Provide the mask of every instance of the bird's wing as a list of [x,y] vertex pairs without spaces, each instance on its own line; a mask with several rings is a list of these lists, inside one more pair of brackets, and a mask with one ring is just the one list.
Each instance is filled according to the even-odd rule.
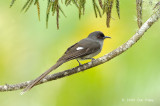
[[84,39],[79,42],[75,44],[68,48],[64,54],[58,61],[66,60],[67,61],[78,58],[91,54],[99,50],[100,48],[100,44],[99,43],[92,40]]

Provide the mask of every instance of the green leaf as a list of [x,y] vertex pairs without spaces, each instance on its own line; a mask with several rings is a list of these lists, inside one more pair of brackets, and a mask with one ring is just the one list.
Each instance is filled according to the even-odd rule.
[[98,0],[100,7],[103,8],[102,0]]
[[35,2],[37,6],[38,18],[40,22],[40,10],[39,1],[37,0],[37,2]]
[[119,4],[119,0],[116,0],[116,8],[119,19],[120,19],[120,13]]
[[32,1],[34,0],[30,0],[30,1],[25,11],[26,13],[32,4],[34,2]]
[[12,7],[16,0],[12,0],[10,6],[11,7]]
[[46,14],[46,28],[48,28],[48,22],[50,10],[51,7],[53,2],[52,2],[49,0],[48,0],[48,4]]
[[103,11],[106,12],[106,17],[107,15],[106,22],[107,27],[110,27],[111,13],[113,4],[113,0],[105,0],[104,3],[104,7]]
[[[106,18],[107,16],[106,21],[107,27],[111,26],[110,25],[111,16],[111,12],[113,5],[114,0],[98,0],[99,5],[95,2],[97,2],[96,0],[92,0],[93,4],[93,8],[95,13],[95,16],[98,17],[98,14],[101,18],[102,16],[101,9],[103,12],[103,14],[106,13]],[[59,29],[59,21],[60,13],[59,15],[60,11],[66,18],[66,16],[64,12],[60,6],[60,3],[59,5],[58,0],[48,0],[48,3],[46,11],[46,26],[48,29],[48,24],[50,11],[52,11],[52,16],[54,16],[56,12],[57,29]],[[67,6],[71,4],[73,4],[78,8],[79,14],[79,20],[83,14],[84,16],[85,8],[86,0],[65,0],[65,5]],[[22,8],[22,12],[24,9],[26,13],[30,7],[33,3],[33,1],[34,1],[34,6],[35,4],[37,8],[38,18],[40,22],[40,9],[39,0],[31,0],[26,0],[26,2]],[[120,0],[116,0],[116,6],[118,17],[120,18],[119,1]],[[10,6],[11,8],[12,6],[16,0],[12,0]],[[139,1],[141,0],[136,0]]]
[[22,11],[27,7],[27,6],[31,0],[27,0],[27,1],[22,8],[21,12]]

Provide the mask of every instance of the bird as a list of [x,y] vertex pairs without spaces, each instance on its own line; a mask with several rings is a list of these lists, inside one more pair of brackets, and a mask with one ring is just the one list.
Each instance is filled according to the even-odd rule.
[[29,84],[21,93],[22,94],[23,94],[27,91],[28,91],[32,88],[38,83],[47,75],[52,71],[56,69],[64,63],[71,60],[75,59],[77,60],[79,64],[79,65],[83,65],[79,62],[79,60],[84,60],[89,59],[96,60],[93,57],[97,55],[101,52],[103,45],[104,39],[108,38],[112,38],[108,36],[106,36],[100,31],[95,31],[91,33],[90,33],[87,38],[81,40],[68,48],[64,54],[63,54],[61,58],[59,58],[55,65],[54,65],[41,75],[30,83]]

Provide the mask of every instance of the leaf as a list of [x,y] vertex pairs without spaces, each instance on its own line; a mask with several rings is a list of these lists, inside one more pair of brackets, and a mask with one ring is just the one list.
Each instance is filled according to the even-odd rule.
[[86,0],[83,0],[82,8],[83,10],[83,16],[85,12],[85,6]]
[[64,16],[66,17],[65,13],[64,12],[60,6],[59,5],[59,9]]
[[72,3],[76,5],[77,8],[79,8],[77,2],[77,0],[72,0]]
[[27,7],[27,6],[30,1],[31,0],[27,0],[27,1],[22,8],[21,12],[22,11]]
[[57,22],[57,29],[59,29],[59,6],[57,4],[57,11],[56,9],[57,13],[57,18],[56,16]]
[[105,0],[104,3],[104,7],[103,11],[106,12],[106,17],[107,15],[106,22],[107,27],[110,27],[111,13],[113,4],[113,0]]
[[97,4],[96,3],[96,8],[98,12],[100,17],[102,17],[100,10]]
[[71,2],[71,0],[65,0],[65,5],[68,6]]
[[95,12],[95,16],[97,19],[97,13],[95,0],[92,0],[93,4],[94,12]]
[[53,3],[52,6],[52,16],[54,16],[56,9],[56,3]]
[[33,1],[34,0],[30,0],[30,1],[27,8],[26,8],[25,12],[27,12],[31,5],[32,5]]
[[39,0],[35,0],[34,5],[36,5],[38,1]]
[[40,21],[40,10],[39,1],[37,0],[36,5],[37,3],[37,9],[39,21]]
[[[95,16],[98,17],[98,14],[101,18],[102,16],[101,9],[103,10],[103,14],[106,13],[106,24],[108,28],[110,25],[111,16],[111,12],[113,4],[113,1],[115,0],[101,0],[95,1],[97,0],[92,0],[93,4],[93,8],[95,13]],[[52,11],[52,16],[56,15],[55,14],[56,12],[57,29],[59,29],[59,23],[60,11],[66,18],[66,16],[64,12],[60,6],[58,2],[58,0],[48,0],[48,3],[46,11],[46,26],[48,29],[48,24],[50,11]],[[65,5],[67,6],[71,4],[73,4],[78,8],[79,14],[79,20],[81,17],[81,15],[84,15],[85,9],[86,0],[63,0],[65,1]],[[40,22],[40,9],[39,0],[31,0],[26,0],[26,2],[22,8],[22,12],[24,9],[26,13],[30,7],[33,3],[33,1],[34,1],[34,6],[35,4],[37,8],[38,18]],[[118,16],[120,19],[119,0],[116,0],[116,7]],[[14,3],[17,0],[12,0],[10,6],[11,7]],[[61,0],[61,4],[62,3],[64,2]],[[99,4],[99,5],[96,3],[97,1]],[[136,0],[138,1],[140,0]]]
[[16,0],[12,0],[10,5],[10,9],[11,8]]
[[97,18],[97,12],[98,12],[100,17],[102,17],[100,10],[96,2],[94,1],[96,0],[92,0],[93,4],[93,6],[96,18]]
[[119,0],[116,0],[116,8],[119,19],[120,19],[120,13],[119,4]]
[[77,1],[78,3],[79,14],[79,18],[80,20],[82,13],[82,9],[83,11],[83,13],[84,15],[85,7],[86,0],[79,0],[79,3],[78,0]]
[[49,0],[48,0],[48,4],[46,14],[46,28],[48,28],[48,22],[50,10],[51,7],[53,2]]
[[98,0],[100,7],[103,8],[102,0]]

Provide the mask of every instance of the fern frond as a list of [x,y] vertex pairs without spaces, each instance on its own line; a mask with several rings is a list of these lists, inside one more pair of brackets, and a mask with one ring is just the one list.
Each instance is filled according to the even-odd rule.
[[[114,0],[92,0],[94,12],[95,12],[95,17],[98,17],[98,14],[101,18],[102,16],[101,9],[103,12],[103,14],[106,13],[106,24],[108,28],[110,26],[111,14],[112,9]],[[60,0],[47,0],[48,2],[48,3],[46,11],[46,28],[48,28],[48,24],[50,11],[52,11],[52,16],[56,15],[54,14],[56,13],[57,29],[59,29],[59,22],[60,12],[66,17],[65,13],[64,12],[60,6],[59,1]],[[79,14],[79,19],[81,19],[81,16],[84,15],[85,11],[85,8],[86,0],[64,0],[65,1],[65,5],[67,6],[71,4],[73,4],[78,8]],[[34,6],[35,4],[37,8],[38,18],[40,22],[40,1],[38,0],[26,0],[26,2],[22,8],[21,12],[22,11],[23,11],[27,12],[29,8],[30,8],[34,1]],[[116,7],[118,16],[120,19],[120,17],[119,0],[116,0]],[[16,0],[12,0],[10,6],[11,8],[12,6]],[[138,14],[137,17],[140,17],[140,13],[136,13]],[[60,3],[63,3],[63,0],[60,1],[62,2]],[[143,1],[141,0],[136,0],[139,1]],[[141,4],[136,3],[139,5]],[[137,11],[139,11],[138,9],[140,8],[138,8]]]

